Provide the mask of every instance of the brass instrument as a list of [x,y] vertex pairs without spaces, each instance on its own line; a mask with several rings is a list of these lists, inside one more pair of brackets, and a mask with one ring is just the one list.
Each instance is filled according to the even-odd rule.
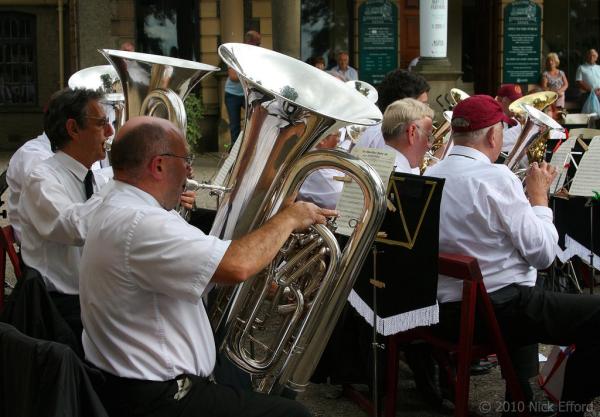
[[[443,122],[440,126],[435,128],[433,133],[434,139],[430,149],[425,154],[419,166],[422,175],[428,167],[438,162],[444,158],[449,148],[449,142],[444,143],[444,139],[451,129],[452,111],[444,111],[442,114],[444,118]],[[441,155],[437,156],[435,155],[441,153]]]
[[[121,82],[124,99],[124,111],[117,128],[130,118],[144,115],[165,118],[174,123],[186,136],[187,120],[183,101],[191,91],[194,86],[210,73],[220,68],[205,64],[181,59],[128,51],[104,49],[98,51],[111,63]],[[179,211],[183,218],[189,219],[189,211],[181,207]]]
[[[124,122],[124,97],[122,90],[120,79],[112,65],[101,65],[82,69],[71,75],[68,81],[68,85],[70,89],[83,88],[95,90],[103,94],[102,102],[113,108],[116,123],[114,125],[115,135],[119,128]],[[114,136],[105,141],[104,147],[108,153]]]
[[308,175],[318,169],[331,167],[342,171],[360,186],[364,194],[363,213],[342,252],[328,227],[318,225],[303,233],[293,233],[267,268],[238,286],[220,288],[209,315],[214,330],[225,333],[219,349],[237,366],[251,374],[255,390],[266,393],[277,393],[286,387],[301,392],[307,384],[325,347],[385,213],[385,192],[381,179],[369,165],[346,152],[335,150],[308,151],[328,135],[349,124],[374,125],[383,118],[378,108],[364,96],[346,86],[322,71],[295,59],[266,49],[244,44],[224,44],[219,47],[219,54],[226,64],[237,72],[246,96],[246,123],[239,152],[226,186],[232,191],[225,194],[218,208],[211,234],[228,240],[239,237],[259,227],[280,209],[283,200],[295,193]]
[[[546,134],[550,129],[554,129],[564,131],[564,128],[552,118],[541,111],[528,104],[521,104],[523,111],[527,116],[527,121],[513,148],[504,162],[505,165],[515,173],[522,173],[519,169],[518,163],[525,155],[530,146]],[[539,128],[534,132],[534,127]]]
[[[527,121],[530,116],[523,106],[527,105],[542,112],[549,106],[555,102],[558,98],[558,94],[550,91],[543,91],[545,92],[531,93],[516,100],[509,105],[509,109],[518,119]],[[537,135],[536,140],[529,144],[526,151],[529,162],[541,162],[544,157],[548,135]],[[550,116],[545,115],[547,119]],[[563,131],[562,126],[559,125]]]
[[[376,103],[378,100],[378,92],[376,88],[370,84],[364,81],[356,80],[346,81],[346,85],[354,89],[362,94],[370,100],[371,102]],[[349,137],[352,143],[350,149],[357,143],[362,133],[363,133],[367,126],[361,125],[350,125],[346,127],[346,133]]]
[[470,95],[462,90],[457,88],[452,88],[450,91],[450,97],[452,101],[452,107],[456,106],[458,103],[470,97]]

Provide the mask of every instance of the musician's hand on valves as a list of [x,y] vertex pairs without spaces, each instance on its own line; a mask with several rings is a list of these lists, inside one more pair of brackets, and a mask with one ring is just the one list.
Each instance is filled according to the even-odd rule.
[[296,196],[292,196],[283,203],[281,214],[289,216],[290,220],[294,222],[294,231],[302,231],[314,224],[325,224],[328,217],[337,217],[339,213],[335,210],[321,208],[312,203],[300,201],[294,202]]
[[548,194],[549,188],[557,173],[556,168],[545,162],[538,163],[534,161],[528,169],[526,177],[526,189],[529,200],[532,206],[548,206]]
[[190,190],[182,192],[180,199],[181,206],[185,208],[185,209],[192,210],[194,207],[196,197],[196,193],[193,191],[188,191]]

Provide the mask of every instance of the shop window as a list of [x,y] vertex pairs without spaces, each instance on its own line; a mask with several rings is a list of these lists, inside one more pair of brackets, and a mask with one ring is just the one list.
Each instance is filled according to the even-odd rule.
[[35,38],[35,16],[30,14],[13,12],[0,12],[0,106],[11,105],[32,105],[37,103],[35,47],[36,49]]
[[[330,68],[336,65],[335,59],[337,51],[348,51],[353,56],[351,48],[352,28],[352,1],[344,0],[302,0],[301,5],[301,59],[306,61],[312,58],[323,57],[326,63],[326,67]],[[357,64],[350,62],[353,67]]]
[[199,31],[198,24],[199,15],[198,8],[198,1],[192,0],[136,0],[137,50],[141,52],[192,60],[197,60],[199,55],[198,46],[198,35]]

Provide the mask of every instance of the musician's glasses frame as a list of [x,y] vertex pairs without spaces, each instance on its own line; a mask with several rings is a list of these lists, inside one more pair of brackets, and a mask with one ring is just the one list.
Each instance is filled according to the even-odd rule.
[[192,165],[195,159],[195,156],[196,155],[192,154],[185,156],[181,156],[170,153],[164,153],[159,155],[164,157],[164,156],[177,158],[184,159],[187,165],[190,166]]

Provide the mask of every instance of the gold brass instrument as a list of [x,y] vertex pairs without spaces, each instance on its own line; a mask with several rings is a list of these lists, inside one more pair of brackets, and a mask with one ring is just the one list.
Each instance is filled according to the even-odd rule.
[[452,107],[456,106],[458,103],[470,97],[470,95],[462,90],[457,88],[452,88],[450,91],[450,97],[452,101]]
[[[550,91],[543,91],[545,92],[531,93],[516,100],[509,105],[509,109],[518,119],[526,122],[529,116],[528,112],[525,110],[524,105],[528,105],[542,112],[549,106],[555,102],[558,98],[558,94]],[[526,152],[530,163],[535,162],[540,162],[543,160],[546,147],[547,135],[537,135],[535,141],[528,146]]]
[[[438,162],[445,157],[447,149],[450,147],[448,142],[444,143],[445,136],[450,132],[451,127],[452,111],[444,111],[442,114],[444,118],[444,122],[440,126],[435,128],[433,133],[434,139],[430,149],[425,154],[419,166],[421,174],[424,173],[428,166]],[[441,153],[441,155],[437,156],[435,155]]]
[[292,234],[279,253],[267,268],[238,286],[220,288],[209,314],[214,330],[225,334],[219,348],[231,361],[251,375],[255,389],[265,393],[278,393],[286,387],[301,392],[307,384],[323,351],[385,213],[385,192],[381,179],[369,165],[344,151],[332,150],[310,150],[326,136],[349,124],[374,125],[383,118],[378,108],[364,96],[323,72],[298,60],[266,49],[244,44],[224,44],[219,47],[219,54],[226,64],[237,72],[246,96],[246,123],[239,152],[226,186],[232,191],[225,194],[218,208],[211,234],[226,239],[234,239],[259,227],[280,209],[284,199],[296,193],[304,180],[310,173],[323,168],[334,168],[345,172],[363,190],[363,213],[342,252],[329,227],[317,225],[304,232]]
[[[529,104],[521,104],[523,112],[527,115],[527,121],[513,148],[504,162],[507,167],[517,174],[522,173],[519,169],[518,163],[525,155],[529,147],[541,137],[546,136],[550,129],[554,129],[564,131],[563,127],[551,117]],[[538,129],[534,130],[535,126]]]

